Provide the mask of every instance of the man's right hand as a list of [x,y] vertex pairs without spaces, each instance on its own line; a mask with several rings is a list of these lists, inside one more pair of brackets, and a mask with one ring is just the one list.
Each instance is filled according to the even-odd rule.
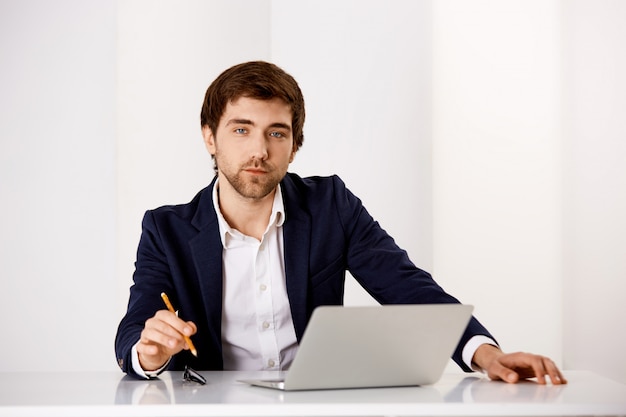
[[189,349],[184,339],[183,335],[190,336],[197,332],[197,326],[191,321],[186,322],[176,316],[177,315],[167,310],[158,310],[154,316],[146,321],[139,343],[137,345],[137,351],[140,365],[144,371],[152,371],[160,368],[174,355],[184,349]]

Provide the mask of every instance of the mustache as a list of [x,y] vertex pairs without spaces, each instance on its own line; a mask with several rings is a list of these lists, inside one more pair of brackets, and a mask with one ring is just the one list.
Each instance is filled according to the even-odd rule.
[[255,169],[260,169],[266,171],[270,171],[272,170],[272,166],[264,161],[261,161],[257,159],[255,159],[241,167],[241,170],[244,170],[252,168]]

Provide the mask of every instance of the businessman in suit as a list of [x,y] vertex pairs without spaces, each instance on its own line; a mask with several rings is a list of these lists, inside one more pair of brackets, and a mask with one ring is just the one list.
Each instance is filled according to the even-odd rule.
[[[311,314],[318,305],[342,305],[345,274],[347,269],[380,304],[459,303],[436,283],[428,273],[416,267],[337,176],[302,178],[286,171],[303,142],[304,100],[297,82],[280,68],[267,62],[248,62],[225,70],[207,89],[201,112],[201,125],[204,142],[214,161],[215,179],[188,204],[162,207],[145,213],[127,312],[119,325],[115,346],[121,370],[139,378],[151,378],[166,369],[178,370],[187,365],[200,370],[281,370],[289,367]],[[549,358],[536,354],[502,352],[491,334],[473,317],[451,357],[464,371],[484,371],[490,378],[513,382],[536,376],[538,383],[566,383],[560,371]],[[174,314],[164,308],[160,294],[165,291],[180,310]],[[184,337],[192,337],[199,357],[192,356]]]

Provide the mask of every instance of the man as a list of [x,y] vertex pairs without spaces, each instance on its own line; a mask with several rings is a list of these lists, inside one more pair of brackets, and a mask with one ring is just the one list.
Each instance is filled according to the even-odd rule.
[[[289,368],[312,311],[318,306],[343,304],[345,270],[349,271],[370,294],[382,304],[457,303],[456,299],[443,291],[426,272],[416,267],[337,176],[302,178],[287,171],[303,141],[304,101],[296,80],[276,66],[265,62],[249,62],[227,69],[208,87],[201,113],[202,134],[207,149],[214,159],[216,178],[188,204],[161,207],[145,214],[127,315],[121,321],[116,339],[116,352],[120,369],[134,376],[149,378],[166,369],[181,369],[186,365],[202,370],[239,369],[276,370]],[[490,378],[513,382],[533,377],[543,385],[549,377],[554,385],[567,382],[550,358],[526,353],[503,354],[491,334],[473,317],[451,358],[465,371],[478,370],[486,372]],[[165,291],[179,310],[177,314],[166,310],[159,295]],[[199,357],[192,356],[185,338],[192,336]]]

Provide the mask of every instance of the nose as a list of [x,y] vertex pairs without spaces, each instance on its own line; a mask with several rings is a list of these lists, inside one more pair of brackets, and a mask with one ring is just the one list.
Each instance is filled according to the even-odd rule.
[[250,145],[250,155],[251,159],[257,159],[263,161],[268,158],[268,152],[267,139],[264,134],[259,132],[258,134],[251,135],[249,143]]

